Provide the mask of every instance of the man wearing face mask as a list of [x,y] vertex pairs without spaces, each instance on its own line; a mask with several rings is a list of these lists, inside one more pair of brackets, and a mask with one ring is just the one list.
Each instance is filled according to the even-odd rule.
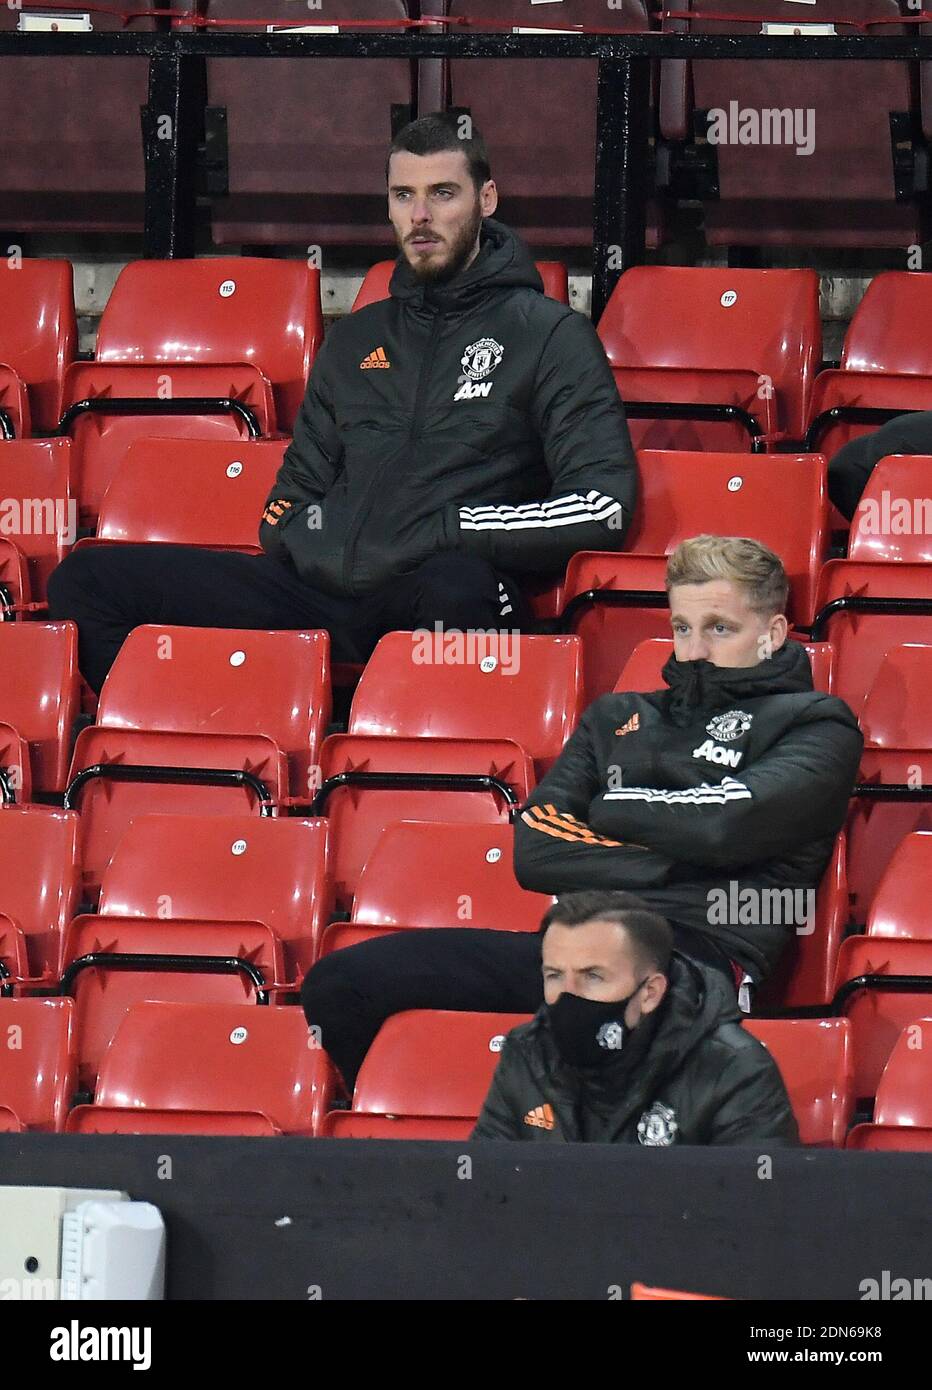
[[543,918],[542,974],[545,1001],[532,1020],[510,1032],[472,1138],[567,1142],[639,1143],[646,1146],[798,1143],[797,1126],[780,1073],[766,1049],[741,1027],[734,994],[719,971],[708,971],[674,950],[671,926],[630,892],[571,893],[558,901]]

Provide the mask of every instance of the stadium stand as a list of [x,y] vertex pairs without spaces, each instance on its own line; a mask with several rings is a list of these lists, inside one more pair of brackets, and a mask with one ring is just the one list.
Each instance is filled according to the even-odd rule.
[[[20,55],[0,66],[0,181],[7,252],[0,260],[0,955],[0,1132],[21,1145],[47,1135],[206,1135],[214,1141],[287,1137],[342,1156],[345,1188],[366,1223],[376,1220],[349,1171],[363,1153],[317,1139],[469,1140],[507,1033],[527,1016],[415,1010],[387,1019],[348,1094],[297,1000],[302,977],[324,955],[395,932],[463,926],[535,933],[552,899],[520,888],[513,871],[513,820],[519,805],[558,756],[589,702],[613,690],[658,691],[672,648],[664,583],[667,554],[684,538],[703,531],[756,537],[780,553],[790,578],[791,640],[806,642],[816,689],[848,700],[866,737],[857,789],[807,920],[743,1022],[779,1065],[812,1167],[831,1159],[859,1178],[873,1163],[840,1152],[932,1153],[932,925],[932,719],[932,455],[885,457],[872,472],[847,534],[827,498],[827,463],[842,445],[901,412],[932,409],[932,291],[926,258],[932,63],[925,59],[645,58],[624,92],[626,140],[616,138],[621,64],[593,58],[349,57],[174,57],[172,37],[312,29],[329,34],[498,33],[509,41],[550,27],[628,35],[929,34],[904,0],[851,0],[803,14],[798,0],[678,0],[669,10],[631,0],[539,7],[542,0],[451,0],[430,10],[404,0],[360,0],[299,15],[290,0],[204,0],[169,15],[101,8],[59,14],[28,0],[0,11],[0,35],[63,30],[159,35],[167,50],[151,63],[137,54],[62,61]],[[127,639],[96,704],[80,681],[75,624],[47,621],[47,579],[74,545],[185,544],[259,554],[258,518],[287,448],[328,314],[359,311],[387,297],[395,242],[384,199],[385,147],[412,115],[438,109],[475,120],[489,144],[501,220],[527,239],[549,297],[584,304],[590,271],[595,322],[638,447],[639,500],[622,550],[576,552],[563,573],[519,576],[539,629],[482,638],[465,659],[445,660],[436,634],[388,633],[364,666],[331,671],[328,633],[138,626]],[[708,137],[713,114],[765,107],[806,116],[817,138],[803,159],[804,129],[773,145]],[[632,1300],[706,1300],[719,1282],[650,1265]],[[155,104],[173,61],[180,125],[162,162]],[[94,305],[96,262],[110,255],[123,266],[104,308]],[[880,1166],[871,1192],[880,1211],[895,1194]],[[748,1213],[726,1180],[734,1230]],[[351,700],[333,702],[331,686],[356,686]]]

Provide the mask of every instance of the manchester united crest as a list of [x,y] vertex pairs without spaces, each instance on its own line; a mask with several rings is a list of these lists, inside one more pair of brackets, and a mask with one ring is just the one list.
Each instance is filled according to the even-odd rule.
[[714,716],[706,726],[706,730],[712,737],[724,742],[731,742],[738,738],[750,728],[752,721],[752,715],[740,710],[731,710],[721,714]]
[[503,358],[504,348],[493,338],[483,338],[466,348],[461,361],[462,368],[467,377],[475,381],[484,379],[497,367]]
[[639,1144],[646,1146],[671,1146],[676,1140],[678,1126],[673,1109],[656,1101],[640,1118],[637,1129]]

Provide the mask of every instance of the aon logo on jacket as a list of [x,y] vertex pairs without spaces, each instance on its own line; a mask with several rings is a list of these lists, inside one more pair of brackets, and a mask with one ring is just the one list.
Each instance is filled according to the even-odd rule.
[[732,768],[738,767],[743,756],[742,751],[724,748],[714,743],[712,739],[708,739],[694,750],[692,756],[696,758],[701,758],[714,763]]

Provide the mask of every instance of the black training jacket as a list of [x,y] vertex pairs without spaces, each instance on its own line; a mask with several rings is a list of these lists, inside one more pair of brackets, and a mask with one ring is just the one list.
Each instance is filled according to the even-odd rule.
[[841,699],[814,692],[806,648],[791,640],[755,668],[717,668],[707,661],[667,662],[662,673],[669,689],[655,693],[605,695],[588,708],[557,762],[531,795],[515,826],[515,870],[524,888],[555,894],[592,888],[631,889],[671,921],[705,934],[759,983],[771,972],[797,928],[807,932],[806,911],[846,815],[863,741],[853,714]]
[[506,226],[486,217],[475,261],[446,285],[425,289],[400,256],[391,278],[391,297],[344,317],[330,330],[315,361],[295,428],[260,525],[259,539],[267,554],[291,564],[308,584],[337,596],[364,596],[444,550],[482,555],[502,571],[557,573],[578,549],[620,549],[636,498],[636,470],[625,413],[603,350],[588,318],[544,296],[542,282],[524,244]]
[[559,1142],[639,1143],[646,1146],[798,1143],[798,1129],[779,1070],[767,1050],[740,1026],[735,997],[725,978],[675,953],[671,960],[668,991],[659,1008],[633,1029],[618,1057],[602,1069],[573,1069],[561,1060],[548,1024],[546,1007],[507,1035],[485,1104],[471,1136],[475,1138]]

